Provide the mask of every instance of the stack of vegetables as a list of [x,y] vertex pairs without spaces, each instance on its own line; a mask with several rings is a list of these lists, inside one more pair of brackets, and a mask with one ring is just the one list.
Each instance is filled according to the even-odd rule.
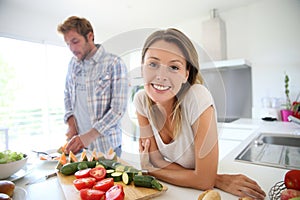
[[121,200],[125,198],[125,194],[122,186],[132,184],[138,187],[144,187],[156,189],[160,191],[164,188],[162,185],[155,177],[147,175],[142,175],[141,171],[131,166],[118,162],[116,154],[111,149],[107,154],[97,153],[93,150],[92,156],[88,159],[86,151],[83,151],[79,160],[71,151],[68,157],[63,153],[58,163],[57,168],[59,172],[66,176],[73,175],[77,178],[73,181],[74,186],[79,192],[82,200],[87,200],[95,198],[97,199],[116,200]]
[[299,170],[293,169],[295,170],[289,170],[285,175],[284,180],[284,184],[286,188],[281,192],[280,199],[283,200],[300,200],[300,170]]

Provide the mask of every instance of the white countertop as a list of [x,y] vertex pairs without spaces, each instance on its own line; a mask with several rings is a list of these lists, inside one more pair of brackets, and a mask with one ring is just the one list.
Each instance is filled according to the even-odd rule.
[[[248,129],[254,129],[253,134],[252,134],[238,145],[235,149],[228,154],[220,161],[219,166],[218,173],[223,173],[244,174],[257,181],[267,194],[272,186],[277,182],[282,181],[285,173],[287,170],[283,169],[268,167],[257,165],[244,163],[235,161],[234,159],[237,155],[251,140],[259,131],[276,133],[299,134],[300,138],[300,126],[298,125],[287,122],[265,122],[261,120],[245,119],[241,119],[234,122],[218,124],[219,128]],[[45,200],[49,199],[62,200],[66,200],[57,178],[51,178],[45,181],[27,186],[25,184],[29,181],[50,173],[54,171],[56,163],[50,162],[37,161],[35,164],[36,167],[26,176],[16,181],[16,186],[24,188],[27,192],[27,200],[34,200],[41,199]],[[168,191],[155,199],[159,200],[172,199],[183,199],[196,200],[202,191],[175,186],[167,183],[163,183],[168,187]],[[236,200],[239,198],[230,194],[218,190],[220,193],[223,200]]]
[[[225,128],[234,128],[232,129],[241,128],[253,128],[255,131],[239,145],[232,151],[228,154],[220,161],[219,166],[218,172],[221,173],[239,174],[244,174],[256,181],[262,188],[266,192],[268,200],[268,194],[271,188],[278,182],[283,181],[285,173],[288,171],[285,169],[270,167],[259,165],[251,164],[235,161],[234,159],[249,143],[255,137],[261,132],[268,133],[281,134],[285,134],[300,135],[300,126],[296,124],[288,122],[268,122],[260,120],[246,119],[241,119],[232,123],[220,125]],[[235,196],[230,198],[223,198],[227,200],[233,199],[237,199]],[[222,198],[224,194],[222,191]]]

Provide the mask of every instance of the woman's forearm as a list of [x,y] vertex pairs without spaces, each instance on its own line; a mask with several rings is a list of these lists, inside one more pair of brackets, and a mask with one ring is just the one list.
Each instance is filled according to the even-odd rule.
[[185,168],[179,169],[163,169],[155,168],[153,167],[148,170],[149,174],[154,176],[160,180],[167,182],[171,184],[176,185],[183,187],[187,187],[202,190],[212,189],[214,186],[214,182],[215,176],[211,177],[207,177],[204,175],[197,174],[194,170],[190,169],[183,169]]
[[186,168],[184,168],[178,164],[174,163],[172,163],[163,159],[158,159],[154,160],[150,158],[152,165],[157,168],[162,169],[179,170],[184,169]]

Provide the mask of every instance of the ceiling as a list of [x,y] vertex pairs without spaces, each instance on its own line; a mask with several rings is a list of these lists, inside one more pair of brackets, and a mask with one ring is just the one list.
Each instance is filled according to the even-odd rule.
[[[60,23],[70,15],[76,15],[85,17],[91,21],[97,32],[103,32],[104,35],[114,35],[122,32],[139,28],[154,28],[170,26],[192,19],[199,17],[209,17],[212,9],[217,9],[219,14],[220,13],[239,7],[248,5],[258,1],[259,0],[173,0],[105,0],[51,0],[47,1],[35,0],[0,0],[0,6],[3,9],[7,8],[17,10],[22,10],[26,16],[26,13],[36,16],[42,20],[51,18],[56,24]],[[53,23],[49,22],[49,30],[53,29]]]

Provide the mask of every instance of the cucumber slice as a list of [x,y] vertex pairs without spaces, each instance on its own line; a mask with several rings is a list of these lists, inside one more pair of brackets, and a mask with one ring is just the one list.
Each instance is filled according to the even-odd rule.
[[111,175],[111,176],[114,180],[114,182],[117,182],[122,181],[122,174],[124,173],[120,172],[113,172]]
[[123,183],[127,185],[130,184],[133,179],[133,178],[130,173],[129,175],[127,172],[123,172],[122,177],[122,179]]
[[125,166],[123,165],[118,165],[115,167],[115,171],[120,172],[124,172],[125,170]]
[[107,171],[106,169],[106,176],[107,178],[111,178],[112,177],[112,173],[113,173],[116,171],[112,169],[108,169]]

